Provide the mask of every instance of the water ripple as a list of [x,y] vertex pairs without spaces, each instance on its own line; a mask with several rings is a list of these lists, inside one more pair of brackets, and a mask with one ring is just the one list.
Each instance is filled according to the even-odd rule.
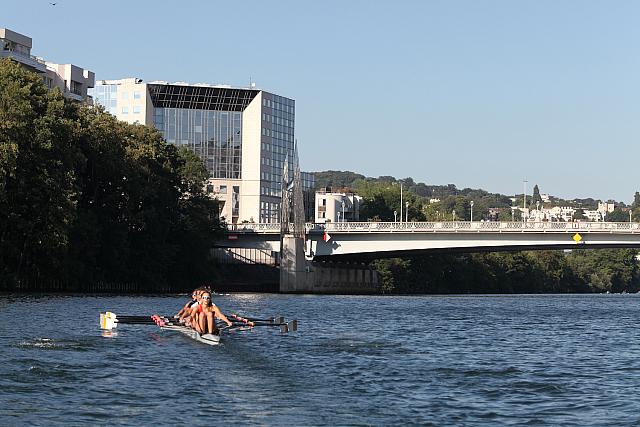
[[278,425],[537,425],[562,426],[639,425],[640,343],[636,329],[640,311],[640,296],[552,296],[376,297],[233,294],[216,297],[216,303],[224,309],[267,316],[283,314],[300,319],[300,332],[284,336],[273,330],[248,331],[230,335],[220,347],[212,348],[152,326],[121,326],[117,332],[103,336],[97,328],[97,313],[106,310],[128,314],[173,313],[182,303],[185,296],[120,297],[66,296],[0,296],[0,425],[203,424]]

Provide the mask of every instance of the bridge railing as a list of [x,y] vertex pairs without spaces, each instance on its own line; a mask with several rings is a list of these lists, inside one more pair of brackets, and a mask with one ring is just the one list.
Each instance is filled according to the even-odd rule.
[[[606,222],[516,222],[467,221],[449,221],[445,222],[347,222],[325,223],[306,223],[307,232],[398,232],[493,232],[614,232],[640,233],[640,223],[626,222],[622,223]],[[229,232],[248,233],[280,233],[280,223],[244,223],[242,224],[229,224],[227,228]]]

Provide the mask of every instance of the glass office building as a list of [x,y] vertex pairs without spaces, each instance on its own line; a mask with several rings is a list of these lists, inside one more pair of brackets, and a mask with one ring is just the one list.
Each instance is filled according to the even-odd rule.
[[[207,190],[220,201],[221,213],[229,223],[248,222],[279,222],[282,174],[287,155],[289,159],[289,176],[293,177],[293,161],[295,136],[295,100],[252,88],[233,88],[225,86],[197,85],[161,82],[144,83],[139,79],[98,81],[93,92],[94,99],[118,118],[129,122],[152,125],[162,132],[163,136],[168,143],[187,146],[202,158],[210,175]],[[305,174],[305,184],[313,186],[313,174]]]

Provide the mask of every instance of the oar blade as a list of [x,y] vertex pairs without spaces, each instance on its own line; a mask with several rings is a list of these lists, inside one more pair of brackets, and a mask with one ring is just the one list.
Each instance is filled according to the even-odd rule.
[[100,313],[100,328],[104,330],[110,330],[114,329],[117,325],[116,317],[115,313],[110,312],[106,312],[104,313]]
[[293,320],[291,321],[286,323],[282,323],[278,326],[280,326],[280,332],[283,333],[293,332],[297,331],[297,320]]

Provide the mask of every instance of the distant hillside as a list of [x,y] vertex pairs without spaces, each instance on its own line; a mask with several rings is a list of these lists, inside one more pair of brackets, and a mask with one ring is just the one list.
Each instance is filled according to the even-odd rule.
[[488,196],[497,196],[497,198],[508,197],[498,194],[492,194],[483,190],[477,190],[466,188],[462,190],[458,189],[454,184],[440,185],[428,185],[424,183],[415,183],[411,177],[400,180],[392,176],[382,176],[375,178],[349,171],[330,171],[324,171],[314,172],[316,189],[332,188],[335,191],[346,189],[354,190],[357,186],[358,181],[365,181],[375,183],[394,183],[402,181],[406,190],[424,198],[442,198],[450,196],[463,196],[471,198],[480,198]]
[[[335,191],[348,190],[356,190],[358,181],[364,181],[376,183],[391,183],[402,181],[406,190],[428,200],[432,198],[442,199],[453,196],[461,196],[471,200],[478,200],[483,199],[490,203],[492,207],[508,207],[512,205],[511,199],[515,195],[505,195],[497,193],[491,193],[482,189],[473,189],[469,188],[459,189],[453,184],[441,185],[433,185],[422,183],[416,183],[411,177],[399,180],[392,176],[368,177],[361,174],[349,171],[328,171],[314,172],[316,189],[331,188]],[[599,200],[591,198],[566,200],[550,195],[551,203],[556,206],[571,206],[575,208],[590,209],[595,209]],[[624,204],[609,200],[622,208]],[[522,195],[516,195],[521,199]],[[528,193],[528,198],[532,195]]]
[[348,171],[333,171],[329,171],[313,172],[315,176],[316,189],[332,188],[336,191],[343,188],[353,188],[356,181],[365,179],[367,178],[363,175]]

